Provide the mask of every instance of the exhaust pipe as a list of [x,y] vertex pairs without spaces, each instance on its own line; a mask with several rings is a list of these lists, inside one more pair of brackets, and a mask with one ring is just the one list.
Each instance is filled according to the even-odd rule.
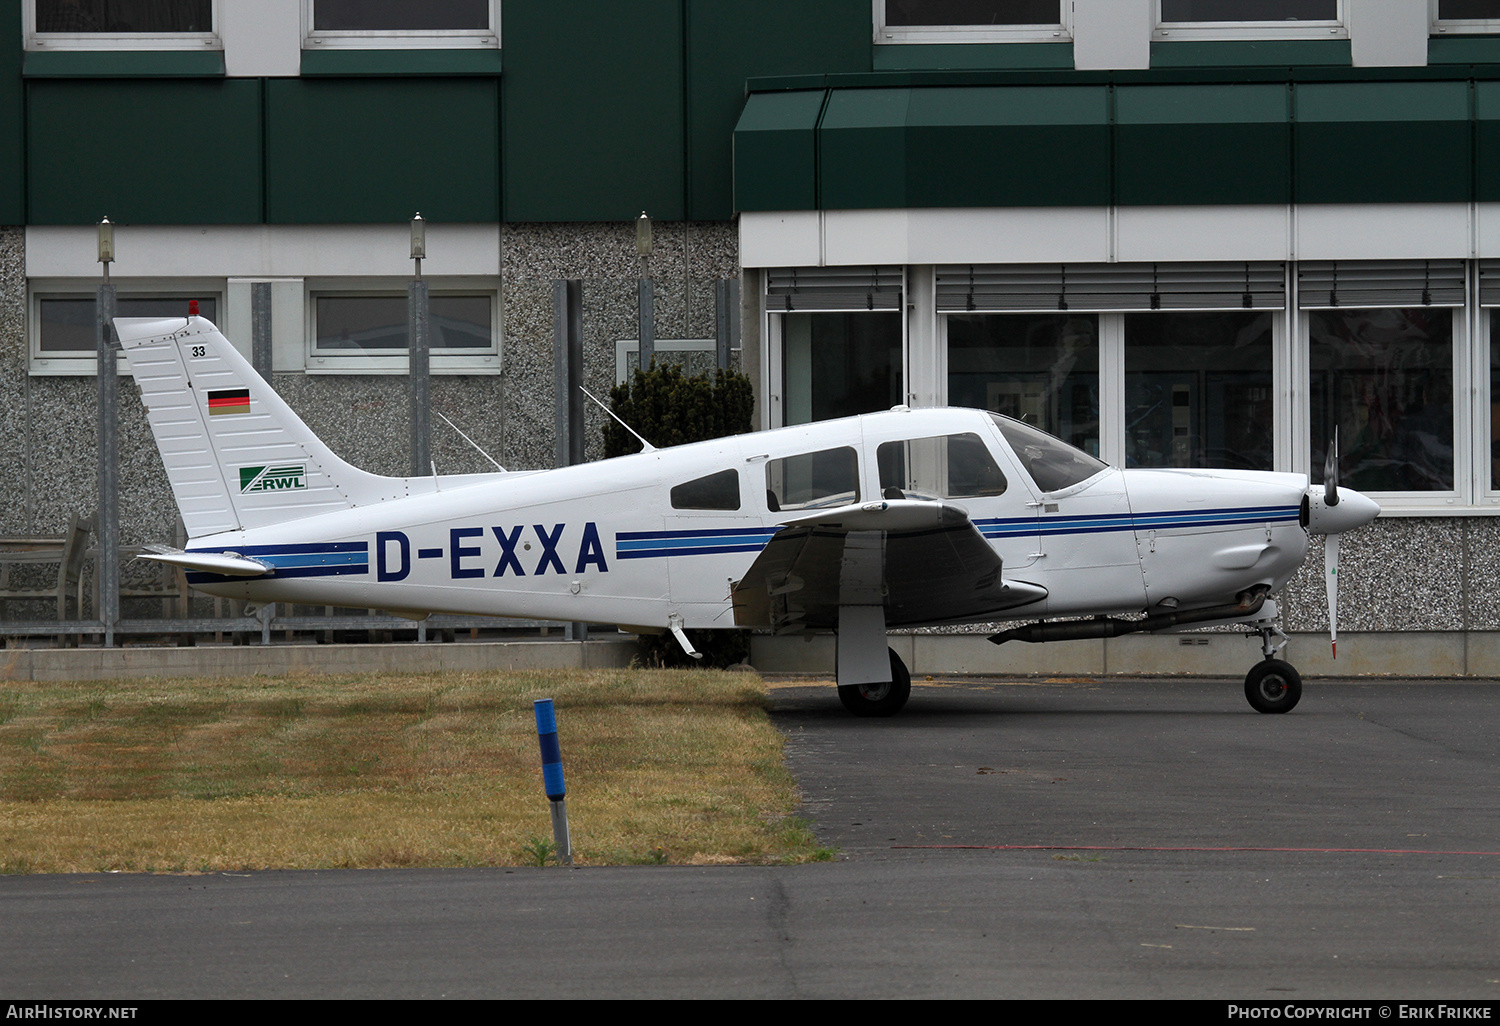
[[1100,617],[1085,621],[1039,622],[1001,632],[989,637],[990,642],[998,645],[1013,640],[1033,643],[1115,637],[1136,632],[1151,632],[1199,623],[1247,618],[1260,611],[1269,594],[1269,585],[1259,585],[1252,589],[1238,594],[1236,603],[1184,611],[1151,615],[1139,620],[1128,620]]

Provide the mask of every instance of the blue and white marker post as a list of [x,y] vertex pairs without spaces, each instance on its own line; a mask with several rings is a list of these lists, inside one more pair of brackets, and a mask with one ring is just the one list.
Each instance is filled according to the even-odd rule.
[[553,700],[547,699],[534,701],[534,708],[542,762],[544,787],[551,809],[551,818],[555,845],[560,863],[567,866],[573,865],[565,799],[566,791]]

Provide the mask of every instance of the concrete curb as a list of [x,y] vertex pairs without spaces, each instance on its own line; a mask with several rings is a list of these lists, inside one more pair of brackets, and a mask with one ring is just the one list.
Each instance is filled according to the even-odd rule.
[[296,674],[475,672],[528,669],[591,669],[627,666],[637,653],[633,638],[580,642],[557,640],[434,644],[278,645],[48,649],[13,649],[0,653],[0,680],[43,682],[152,677],[278,676]]

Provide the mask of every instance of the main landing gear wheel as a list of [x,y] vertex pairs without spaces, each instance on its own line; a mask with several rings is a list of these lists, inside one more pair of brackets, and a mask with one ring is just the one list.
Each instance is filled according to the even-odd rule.
[[886,717],[894,715],[904,707],[910,695],[910,675],[904,664],[893,650],[889,650],[892,681],[883,683],[838,686],[839,700],[851,714],[861,717]]
[[1245,694],[1251,706],[1260,713],[1286,713],[1296,706],[1302,694],[1302,680],[1297,670],[1286,662],[1269,658],[1254,666],[1247,676],[1245,684]]

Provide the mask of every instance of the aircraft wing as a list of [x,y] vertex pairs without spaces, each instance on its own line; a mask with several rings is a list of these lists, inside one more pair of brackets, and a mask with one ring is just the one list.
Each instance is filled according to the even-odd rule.
[[735,623],[742,627],[770,627],[779,632],[836,628],[841,606],[883,604],[887,626],[895,627],[967,620],[1038,601],[1048,594],[1042,586],[1003,579],[1001,560],[961,508],[937,501],[887,500],[818,511],[785,521],[732,591]]

